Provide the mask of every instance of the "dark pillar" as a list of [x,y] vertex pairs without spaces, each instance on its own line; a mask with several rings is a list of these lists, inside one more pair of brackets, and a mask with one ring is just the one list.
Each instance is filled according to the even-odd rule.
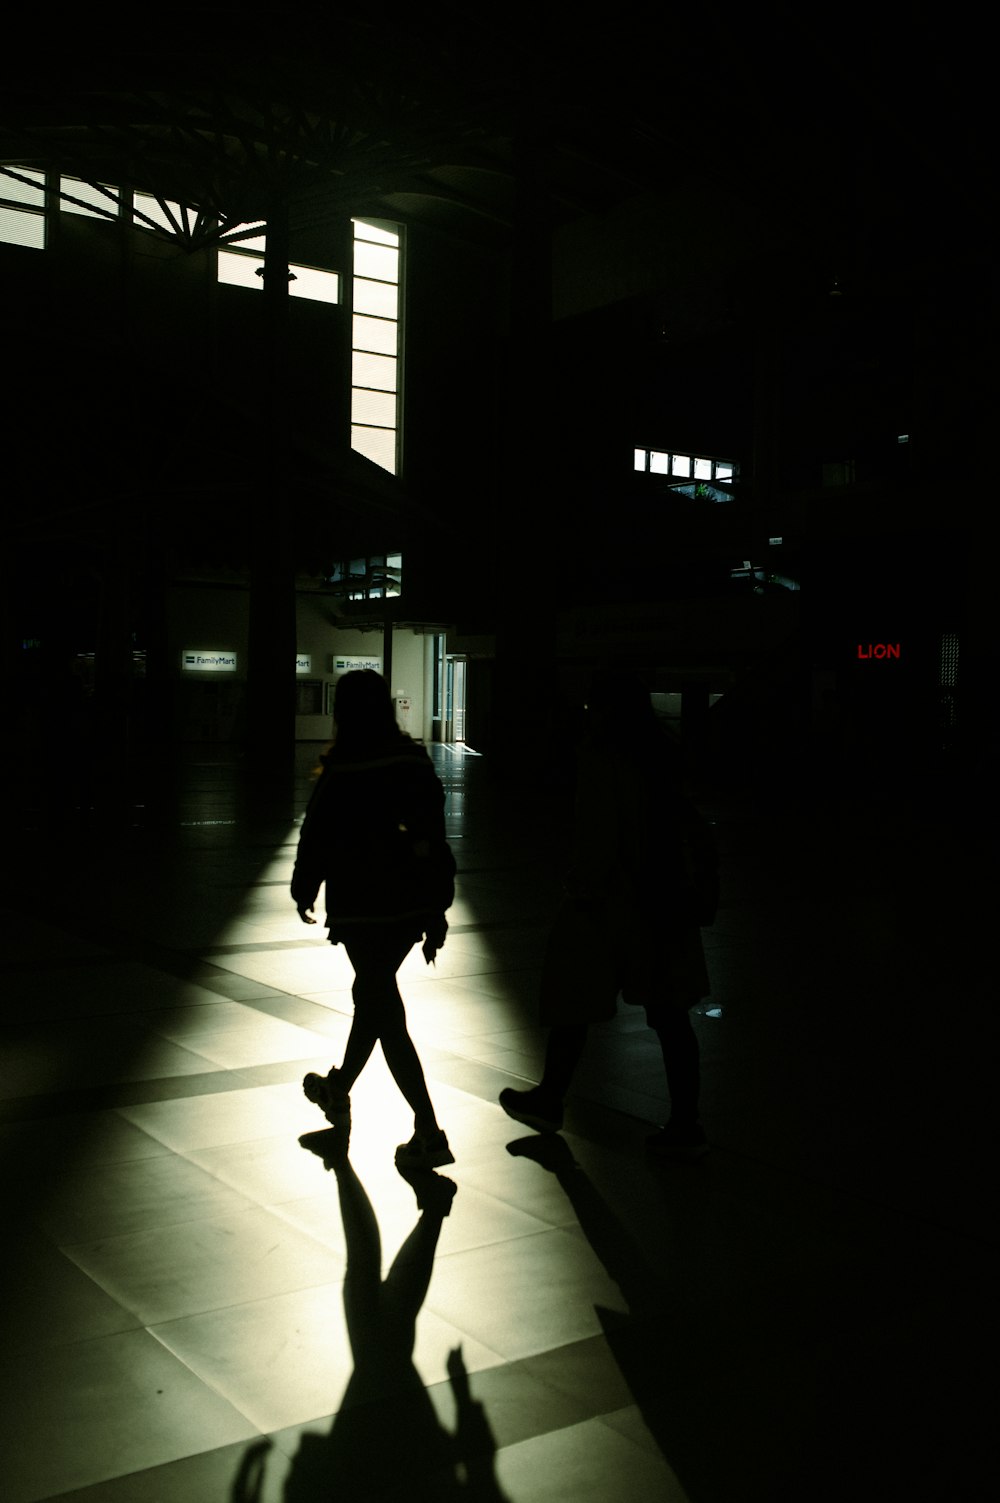
[[525,598],[517,581],[531,576],[533,563],[543,573],[560,555],[551,456],[556,445],[552,427],[552,318],[550,214],[543,177],[546,143],[530,100],[521,135],[516,145],[517,190],[511,285],[512,295],[502,492],[498,499],[494,550],[498,589],[496,659],[492,724],[492,756],[495,768],[503,779],[517,778],[525,738],[547,738],[555,699],[555,617],[547,589],[535,589]]
[[247,682],[247,762],[252,771],[263,776],[288,772],[293,765],[295,712],[294,663],[296,636],[293,530],[298,516],[289,480],[291,457],[288,405],[288,224],[286,204],[276,197],[268,214],[262,307],[262,384],[260,409],[264,441],[264,465],[249,521],[251,563]]

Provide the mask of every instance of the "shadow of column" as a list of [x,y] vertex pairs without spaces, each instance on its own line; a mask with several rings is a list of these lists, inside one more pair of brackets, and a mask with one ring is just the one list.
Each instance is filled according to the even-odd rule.
[[653,1440],[692,1502],[792,1503],[782,1481],[758,1476],[769,1464],[753,1454],[754,1432],[734,1423],[724,1368],[726,1345],[699,1295],[665,1268],[653,1267],[634,1235],[600,1193],[562,1136],[545,1134],[508,1142],[508,1154],[530,1160],[555,1177],[565,1192],[589,1245],[624,1297],[628,1313],[595,1306],[608,1347]]

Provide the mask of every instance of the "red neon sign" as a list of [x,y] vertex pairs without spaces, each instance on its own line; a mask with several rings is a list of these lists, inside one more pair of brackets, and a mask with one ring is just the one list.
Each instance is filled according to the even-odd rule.
[[896,643],[857,644],[857,659],[900,659],[900,643]]

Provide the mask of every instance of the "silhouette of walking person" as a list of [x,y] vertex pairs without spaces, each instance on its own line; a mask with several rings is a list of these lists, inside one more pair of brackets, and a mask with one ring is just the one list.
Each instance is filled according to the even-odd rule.
[[717,855],[709,827],[682,790],[678,747],[658,725],[647,690],[631,675],[608,673],[596,677],[588,705],[590,727],[580,746],[573,853],[566,876],[567,896],[553,924],[543,970],[540,1015],[549,1030],[542,1080],[530,1090],[505,1089],[498,1099],[509,1116],[542,1132],[561,1129],[564,1101],[585,1047],[590,1025],[614,1017],[619,993],[626,1003],[643,1006],[662,1049],[671,1106],[669,1123],[646,1141],[650,1152],[665,1157],[698,1158],[707,1150],[707,1138],[699,1122],[700,1054],[688,1010],[710,991],[699,927],[712,921],[717,903]]
[[334,704],[335,741],[323,759],[323,772],[312,795],[300,836],[290,892],[304,923],[311,924],[320,884],[325,883],[326,920],[331,944],[343,943],[355,972],[353,988],[354,1014],[342,1064],[325,1075],[307,1074],[302,1084],[306,1097],[321,1108],[331,1125],[350,1131],[350,1091],[379,1042],[391,1074],[414,1114],[414,1136],[395,1150],[400,1167],[432,1168],[455,1162],[445,1134],[438,1123],[417,1052],[409,1033],[395,973],[414,944],[423,940],[423,954],[429,965],[447,935],[445,912],[453,900],[455,864],[445,838],[444,791],[425,750],[398,728],[386,680],[366,669],[345,674],[337,682]]

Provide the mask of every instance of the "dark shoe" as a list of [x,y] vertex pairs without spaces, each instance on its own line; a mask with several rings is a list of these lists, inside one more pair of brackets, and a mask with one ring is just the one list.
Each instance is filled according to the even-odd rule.
[[520,1157],[532,1160],[548,1172],[564,1177],[576,1170],[578,1166],[571,1149],[565,1139],[554,1133],[546,1133],[539,1137],[523,1138],[507,1145],[507,1152],[513,1157]]
[[303,1080],[303,1089],[307,1099],[320,1107],[330,1124],[337,1127],[349,1127],[351,1122],[350,1094],[337,1086],[338,1070],[332,1069],[326,1077],[313,1073],[307,1073]]
[[442,1218],[447,1217],[450,1213],[453,1201],[458,1188],[456,1183],[448,1177],[436,1174],[428,1170],[408,1168],[397,1162],[398,1170],[402,1176],[411,1186],[416,1196],[418,1208],[423,1213],[429,1212]]
[[345,1164],[348,1156],[350,1137],[350,1127],[329,1127],[325,1129],[301,1135],[298,1140],[301,1146],[321,1158],[326,1169],[334,1169]]
[[669,1123],[663,1128],[646,1139],[646,1150],[654,1157],[679,1161],[694,1161],[701,1158],[708,1152],[709,1146],[705,1133],[699,1125],[686,1126]]
[[523,1091],[507,1088],[501,1091],[499,1098],[500,1105],[511,1118],[540,1132],[559,1132],[563,1124],[563,1109],[561,1103],[537,1087]]
[[440,1130],[435,1133],[426,1135],[416,1132],[408,1143],[400,1145],[396,1148],[395,1163],[400,1170],[415,1169],[433,1169],[454,1163],[455,1159],[449,1147],[445,1133]]

